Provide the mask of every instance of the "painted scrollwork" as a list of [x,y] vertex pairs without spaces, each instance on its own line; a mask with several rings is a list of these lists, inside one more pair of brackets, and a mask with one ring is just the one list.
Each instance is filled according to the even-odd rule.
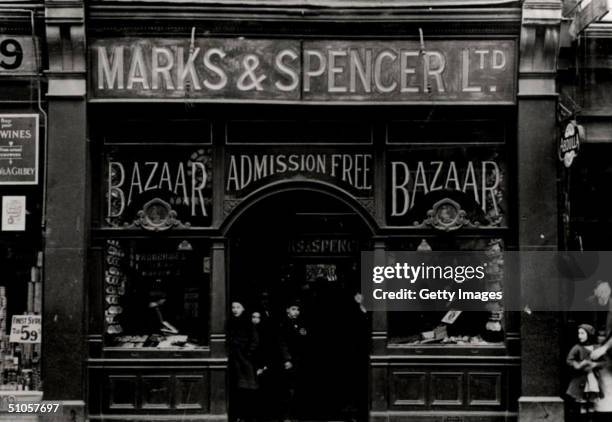
[[465,226],[471,228],[480,226],[478,222],[473,222],[468,219],[466,211],[462,209],[459,203],[449,198],[444,198],[434,204],[432,208],[427,213],[427,218],[423,221],[414,223],[414,227],[421,228],[432,227],[436,229],[448,232],[459,229]]
[[138,211],[136,218],[132,224],[125,223],[123,227],[130,229],[139,228],[150,231],[164,231],[170,229],[186,229],[190,228],[190,223],[183,223],[176,218],[177,214],[166,201],[159,198],[155,198],[145,204],[142,210]]

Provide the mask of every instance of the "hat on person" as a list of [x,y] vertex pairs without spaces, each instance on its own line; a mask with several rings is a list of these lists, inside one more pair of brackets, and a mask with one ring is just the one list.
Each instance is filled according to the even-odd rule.
[[590,336],[594,336],[595,334],[595,329],[592,325],[588,324],[581,324],[577,327],[580,329],[582,329]]

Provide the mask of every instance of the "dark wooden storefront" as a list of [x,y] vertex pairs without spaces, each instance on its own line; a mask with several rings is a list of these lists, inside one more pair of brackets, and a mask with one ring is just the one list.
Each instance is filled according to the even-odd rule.
[[[191,47],[216,47],[222,38],[248,51],[250,39],[265,40],[257,48],[308,46],[321,49],[338,44],[392,49],[395,43],[408,42],[419,55],[419,29],[423,30],[425,46],[447,46],[448,51],[460,51],[464,43],[484,46],[492,53],[473,53],[486,66],[502,66],[492,50],[514,51],[503,86],[492,84],[484,71],[483,97],[453,97],[440,93],[436,78],[415,83],[422,91],[410,101],[338,94],[336,98],[320,94],[329,88],[329,80],[312,88],[322,96],[291,92],[292,97],[220,93],[215,97],[200,96],[191,84],[186,92],[163,95],[150,91],[146,95],[125,89],[118,94],[100,91],[93,57],[99,50],[90,49],[87,119],[90,143],[91,175],[91,243],[88,268],[87,315],[86,399],[90,420],[226,420],[232,404],[228,386],[225,326],[230,299],[251,272],[241,267],[238,240],[254,249],[267,229],[249,230],[240,224],[253,224],[261,204],[268,226],[291,221],[279,208],[296,193],[330,206],[295,211],[314,224],[286,238],[277,226],[260,246],[286,248],[279,242],[345,241],[348,233],[333,229],[333,221],[353,221],[360,234],[354,239],[360,247],[379,251],[398,249],[414,250],[424,242],[434,250],[498,247],[505,250],[555,247],[555,199],[542,197],[533,176],[542,170],[554,187],[554,158],[541,143],[553,136],[554,124],[546,117],[555,104],[545,58],[545,37],[529,37],[533,51],[521,56],[523,66],[517,73],[521,9],[515,2],[496,7],[402,8],[386,13],[372,10],[284,9],[274,19],[257,8],[232,10],[223,16],[205,6],[193,9],[189,23],[176,16],[155,27],[130,18],[144,11],[133,5],[114,10],[113,5],[100,2],[91,5],[87,42],[110,53],[117,44],[129,51],[136,42],[145,50],[158,40],[178,41],[186,55]],[[360,416],[378,421],[502,421],[518,419],[518,396],[557,396],[556,365],[543,365],[540,357],[554,351],[557,321],[555,316],[537,316],[524,323],[518,314],[505,314],[503,339],[474,345],[426,345],[409,340],[416,334],[434,327],[416,325],[408,314],[376,312],[370,316],[367,374],[367,407]],[[139,337],[115,342],[117,335],[136,330],[115,317],[119,305],[126,314],[137,301],[144,315],[158,296],[149,296],[135,288],[123,295],[135,300],[107,299],[117,287],[108,266],[110,250],[120,258],[171,256],[186,273],[166,283],[175,288],[158,287],[168,306],[179,303],[183,328],[198,341],[191,347],[162,347]],[[481,205],[490,193],[477,187],[460,193],[422,195],[412,206],[391,197],[403,193],[400,186],[391,187],[392,169],[414,168],[440,161],[448,173],[451,160],[462,164],[462,173],[480,171],[478,187],[491,168],[484,162],[494,162],[503,176],[501,201],[493,219]],[[353,166],[344,179],[327,169],[273,175],[248,183],[231,170],[231,158],[310,154],[332,163],[334,153]],[[425,221],[428,211],[449,198],[486,223],[460,227],[446,235]],[[334,253],[300,258],[318,265],[354,259]],[[134,180],[134,163],[158,162],[159,175],[143,174]],[[460,78],[451,83],[456,92],[474,92],[478,76],[464,87]],[[146,191],[147,175],[153,184],[168,186],[161,198]],[[520,344],[520,330],[530,329],[540,339]],[[140,281],[154,280],[157,267],[138,274]],[[109,171],[124,171],[124,183],[108,177]],[[126,196],[118,204],[108,200],[108,192]],[[289,87],[292,80],[286,71],[280,85]],[[176,193],[185,188],[187,201],[177,201]],[[130,63],[126,56],[124,85],[128,83]],[[122,264],[134,276],[137,268],[127,261]],[[448,64],[461,74],[461,60]],[[195,42],[190,42],[192,25],[196,25]],[[333,414],[317,414],[315,418],[332,419]],[[160,17],[147,12],[144,21]],[[266,278],[260,268],[255,278]],[[168,163],[168,175],[163,175],[164,163]],[[168,205],[178,214],[169,214]],[[538,89],[530,91],[532,81]]]
[[[107,105],[90,105],[93,149],[94,175],[105,181],[94,196],[94,238],[91,256],[90,323],[88,378],[88,400],[91,418],[160,417],[225,418],[229,403],[224,329],[229,298],[240,296],[254,302],[260,290],[274,291],[286,267],[335,266],[341,279],[358,260],[357,251],[375,248],[414,250],[425,239],[434,249],[482,247],[495,240],[510,249],[513,240],[511,207],[503,203],[504,223],[496,227],[460,228],[449,235],[429,226],[381,226],[376,204],[390,204],[389,160],[403,160],[411,166],[418,161],[456,159],[458,168],[470,161],[493,157],[503,171],[504,180],[511,181],[514,107],[447,107],[432,111],[417,107],[284,106],[176,105],[140,104],[137,108],[113,104],[117,118],[109,118]],[[434,327],[418,326],[411,313],[374,313],[366,329],[371,351],[355,371],[367,408],[362,409],[361,417],[384,418],[462,417],[471,415],[489,420],[505,420],[516,415],[519,375],[517,320],[505,319],[505,338],[499,343],[472,345],[422,345],[405,342],[411,335]],[[123,247],[126,254],[178,251],[185,241],[211,266],[200,278],[201,311],[200,332],[203,347],[193,350],[164,350],[147,345],[129,349],[109,342],[103,317],[110,306],[105,300],[108,247]],[[205,150],[212,158],[210,169],[212,220],[219,211],[220,228],[181,226],[154,233],[128,221],[106,228],[108,179],[105,175],[111,159],[125,168],[125,198],[129,197],[134,162],[173,161],[173,156],[192,157],[192,152]],[[243,182],[247,200],[233,199],[227,189],[232,157],[280,154],[316,154],[329,160],[332,153],[346,155],[346,160],[372,156],[372,167],[358,166],[370,176],[353,178],[357,186],[388,186],[369,190],[364,198],[349,193],[328,175],[273,175],[258,181],[251,194]],[[330,370],[341,357],[331,344],[316,344],[320,351],[320,384],[343,386],[339,373]],[[352,240],[352,247],[329,246],[327,250],[311,245],[326,240]],[[310,416],[326,420],[340,417],[329,406],[329,415],[322,412]],[[276,139],[274,144],[259,142],[245,145],[244,140]],[[504,182],[504,195],[511,195],[513,184]],[[134,304],[128,301],[119,304],[126,313]],[[455,193],[455,199],[466,204],[464,193]],[[138,201],[137,185],[132,187],[133,201]],[[142,166],[141,183],[150,176]],[[416,212],[409,218],[422,219],[426,216]],[[138,210],[149,196],[130,209]],[[350,282],[359,285],[355,273]],[[288,245],[294,253],[286,255]]]

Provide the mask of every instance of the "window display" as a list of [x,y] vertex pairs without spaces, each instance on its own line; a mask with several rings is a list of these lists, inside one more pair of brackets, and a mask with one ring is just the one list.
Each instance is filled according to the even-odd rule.
[[[410,345],[423,345],[428,344],[481,346],[501,343],[504,339],[504,305],[502,300],[491,300],[487,301],[474,301],[475,306],[468,310],[455,309],[449,306],[423,311],[389,312],[389,335],[392,343]],[[485,277],[479,290],[491,292],[503,292],[504,266],[504,243],[502,239],[494,238],[461,239],[455,238],[435,238],[402,240],[393,245],[393,250],[446,251],[483,251],[486,260]],[[453,285],[449,284],[445,289],[454,289]]]
[[129,348],[182,349],[187,350],[198,349],[206,346],[208,331],[208,289],[210,273],[210,262],[207,246],[194,241],[165,239],[157,241],[150,240],[107,240],[105,247],[105,263],[104,288],[106,345],[110,347]]
[[42,288],[41,272],[42,264],[42,253],[35,251],[30,248],[6,247],[0,244],[0,268],[2,268],[2,276],[0,283],[0,391],[40,391],[42,386],[40,360],[41,356]]

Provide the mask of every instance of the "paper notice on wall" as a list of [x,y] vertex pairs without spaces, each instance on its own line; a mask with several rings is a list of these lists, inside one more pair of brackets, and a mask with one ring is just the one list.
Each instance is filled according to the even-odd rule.
[[26,196],[2,196],[2,220],[1,231],[25,231],[26,225]]

